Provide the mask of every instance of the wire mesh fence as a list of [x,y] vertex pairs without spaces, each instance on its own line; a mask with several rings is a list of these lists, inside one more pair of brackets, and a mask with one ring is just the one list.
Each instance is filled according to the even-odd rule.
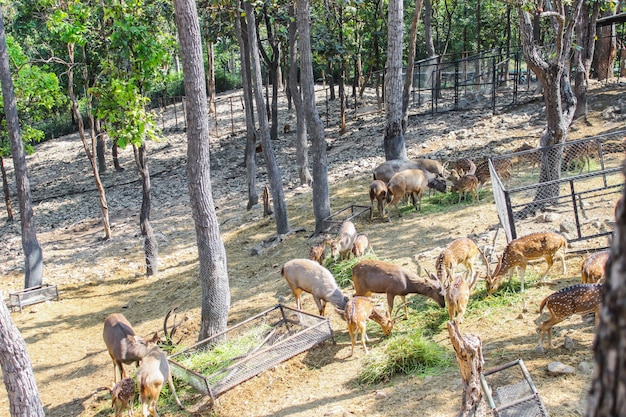
[[[494,197],[501,225],[509,241],[523,235],[548,228],[558,228],[566,237],[571,244],[581,249],[594,249],[608,246],[614,226],[614,207],[622,192],[624,181],[621,167],[624,156],[624,140],[626,131],[618,131],[598,136],[564,143],[549,147],[534,148],[492,158],[489,163]],[[504,161],[508,162],[509,170],[503,173],[496,168]]]

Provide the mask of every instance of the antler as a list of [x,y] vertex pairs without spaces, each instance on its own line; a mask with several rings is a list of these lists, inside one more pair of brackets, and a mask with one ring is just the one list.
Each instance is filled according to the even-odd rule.
[[180,323],[176,323],[176,315],[174,314],[172,329],[168,335],[167,328],[167,323],[171,315],[177,310],[178,306],[177,306],[170,309],[166,315],[164,320],[163,327],[165,339],[168,345],[178,344],[183,339],[181,338],[178,342],[174,343],[172,339],[176,331],[178,326]]

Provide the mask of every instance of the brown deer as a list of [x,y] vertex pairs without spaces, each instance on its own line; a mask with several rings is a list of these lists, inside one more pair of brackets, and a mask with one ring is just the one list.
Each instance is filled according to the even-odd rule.
[[[509,159],[497,159],[492,161],[494,168],[496,172],[502,180],[504,182],[508,181],[511,175],[512,161]],[[478,180],[479,184],[479,189],[482,189],[483,185],[491,179],[490,174],[488,161],[484,161],[477,166],[475,174]]]
[[581,278],[583,284],[590,284],[603,281],[605,276],[605,271],[606,263],[609,257],[610,250],[604,250],[606,251],[597,252],[586,257],[581,266]]
[[[128,364],[136,362],[137,367],[147,351],[147,346],[143,339],[136,335],[131,325],[123,315],[118,313],[113,313],[106,317],[104,324],[103,338],[108,351],[113,361],[114,371],[114,383],[117,383],[117,368],[119,368],[121,379],[128,377],[123,364]],[[153,340],[158,340],[158,336],[155,334]]]
[[595,284],[579,284],[567,287],[553,293],[544,299],[541,303],[539,313],[542,314],[544,308],[547,308],[551,317],[540,325],[540,332],[538,345],[538,349],[542,352],[543,348],[542,344],[546,332],[548,336],[548,345],[552,347],[552,327],[562,321],[575,314],[583,315],[588,313],[595,312],[597,325],[599,317],[599,312],[601,304],[603,283]]
[[135,394],[135,384],[132,378],[123,378],[112,387],[110,391],[112,400],[112,407],[114,408],[116,417],[120,417],[125,409],[128,409],[128,415],[132,416],[132,411]]
[[[413,205],[417,211],[421,211],[421,200],[424,192],[428,185],[428,178],[422,169],[410,169],[396,173],[389,181],[387,185],[388,190],[387,199],[388,204],[395,206],[399,218],[401,215],[398,204],[403,197],[408,194],[413,200]],[[391,212],[389,212],[389,219],[391,219]]]
[[563,274],[566,274],[566,268],[563,251],[567,248],[568,244],[566,238],[560,234],[554,232],[544,231],[530,234],[513,240],[508,244],[499,260],[493,275],[487,278],[486,283],[487,291],[489,295],[493,294],[498,288],[501,282],[503,275],[509,272],[511,277],[517,266],[520,269],[521,291],[524,292],[524,279],[527,263],[532,260],[543,258],[547,261],[547,268],[541,279],[545,279],[554,262],[554,258],[557,254],[560,258],[563,266]]
[[281,270],[281,274],[286,280],[292,291],[295,298],[297,309],[301,311],[301,296],[304,291],[312,294],[320,315],[324,317],[325,307],[327,302],[331,303],[336,307],[343,310],[348,300],[339,289],[331,272],[316,262],[308,259],[294,259],[285,263]]
[[369,241],[366,235],[361,233],[356,236],[356,237],[353,244],[352,252],[355,257],[360,257],[364,255],[366,250],[370,246]]
[[473,175],[469,175],[460,176],[457,171],[453,169],[448,177],[448,179],[454,184],[451,188],[451,192],[459,192],[459,198],[458,203],[460,203],[462,198],[466,198],[468,192],[472,197],[472,204],[475,198],[479,202],[478,188],[479,182],[477,177]]
[[332,238],[327,234],[322,235],[322,241],[318,244],[314,246],[310,249],[309,258],[310,259],[315,261],[322,265],[325,258],[325,252],[326,246],[332,242]]
[[429,277],[425,279],[420,277],[403,267],[388,262],[377,260],[363,260],[354,266],[352,272],[352,278],[356,295],[361,296],[368,296],[374,293],[385,293],[387,297],[388,307],[388,317],[392,317],[395,296],[400,296],[402,300],[404,309],[405,317],[408,318],[408,310],[406,304],[406,295],[410,293],[417,293],[423,295],[432,299],[442,307],[445,307],[445,298],[441,290],[442,287],[438,280]]
[[[455,321],[459,324],[463,323],[463,319],[470,296],[470,285],[468,285],[466,278],[462,275],[457,275],[448,286],[443,289],[448,310],[450,320]],[[473,279],[475,282],[476,276]]]
[[143,417],[147,417],[149,412],[153,416],[158,417],[157,406],[158,399],[164,383],[167,381],[178,406],[182,409],[184,409],[178,397],[174,386],[170,369],[166,354],[155,344],[150,343],[148,350],[141,363],[137,371],[136,377],[138,382],[140,399],[142,404],[142,413]]
[[369,194],[371,202],[370,215],[370,220],[373,220],[374,213],[373,209],[373,205],[375,200],[377,201],[378,214],[383,220],[385,216],[385,212],[384,207],[387,196],[387,185],[383,181],[379,180],[373,180],[370,185]]
[[[483,252],[478,247],[474,241],[468,238],[464,237],[456,239],[447,245],[437,258],[435,267],[436,269],[436,277],[444,287],[447,287],[453,276],[455,268],[460,264],[466,268],[465,278],[474,276],[474,281],[476,278],[473,268],[474,261],[480,253],[487,269],[487,276],[489,276],[489,264]],[[475,282],[471,282],[470,287],[471,288]]]
[[455,162],[455,168],[458,173],[462,173],[464,175],[474,175],[476,171],[476,166],[473,161],[467,158],[461,158]]
[[369,341],[366,331],[367,323],[369,318],[380,325],[385,336],[389,335],[394,325],[395,321],[380,314],[376,309],[373,303],[368,297],[360,296],[354,296],[347,304],[342,316],[346,321],[349,334],[351,339],[352,349],[349,357],[353,356],[356,340],[360,332],[361,336],[361,342],[364,350],[367,355],[368,351],[365,341]]

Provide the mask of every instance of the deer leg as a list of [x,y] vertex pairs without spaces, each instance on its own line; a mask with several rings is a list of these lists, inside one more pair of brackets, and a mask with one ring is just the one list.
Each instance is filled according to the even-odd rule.
[[554,262],[553,257],[552,255],[548,255],[544,257],[545,261],[546,259],[547,267],[543,275],[540,280],[541,281],[543,282],[547,276],[549,271],[551,268]]
[[358,328],[353,329],[355,330],[349,329],[349,332],[351,340],[351,346],[352,346],[350,355],[347,357],[351,357],[353,355],[355,346],[355,340],[357,336]]
[[524,266],[519,266],[519,274],[521,282],[521,290],[522,294],[524,292],[525,282],[525,273],[526,265],[522,265]]
[[387,293],[388,310],[387,314],[388,314],[387,318],[391,318],[393,314],[393,308],[395,295],[393,294]]
[[403,304],[403,307],[405,315],[405,319],[409,320],[408,319],[408,309],[406,301],[406,296],[401,296],[401,300]]
[[561,260],[563,269],[563,275],[567,274],[566,273],[566,266],[564,258],[564,255],[562,251],[559,251],[558,254]]

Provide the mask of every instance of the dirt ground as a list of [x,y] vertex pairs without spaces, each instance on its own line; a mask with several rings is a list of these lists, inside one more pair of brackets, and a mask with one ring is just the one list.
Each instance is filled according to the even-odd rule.
[[[201,297],[194,229],[188,202],[185,162],[186,138],[180,131],[153,145],[149,151],[153,197],[152,224],[158,236],[160,268],[158,276],[146,279],[138,221],[141,193],[130,148],[120,154],[124,173],[115,173],[110,165],[104,176],[114,238],[104,242],[99,218],[98,199],[80,141],[76,134],[40,144],[28,162],[39,239],[44,253],[44,283],[57,284],[61,299],[31,306],[11,315],[26,341],[47,416],[113,416],[108,389],[114,375],[102,338],[102,322],[109,313],[123,312],[139,334],[147,336],[162,328],[163,317],[172,306],[179,306],[178,315],[187,319],[178,331],[184,345],[192,345],[197,339]],[[393,416],[438,416],[455,414],[460,409],[462,386],[456,362],[440,374],[426,376],[400,375],[375,386],[360,386],[355,380],[365,352],[358,348],[351,359],[349,336],[337,313],[328,313],[338,344],[326,342],[253,378],[218,397],[215,406],[189,388],[178,387],[186,411],[179,411],[168,403],[160,409],[163,416]],[[273,218],[263,218],[262,205],[246,211],[245,175],[241,165],[245,136],[242,132],[212,138],[212,174],[216,208],[227,255],[232,300],[229,323],[237,323],[282,302],[293,306],[293,296],[279,272],[283,263],[292,258],[307,257],[312,241],[307,239],[314,228],[310,187],[297,185],[290,142],[295,134],[282,134],[275,148],[283,171],[290,226],[306,230],[287,236],[281,243],[253,257],[251,250],[276,233]],[[548,286],[529,285],[528,291],[501,316],[494,317],[470,308],[461,329],[482,337],[486,370],[522,357],[551,416],[582,416],[591,375],[593,327],[576,317],[559,324],[554,346],[543,355],[535,354],[537,306],[547,294],[567,284],[579,282],[581,255],[567,256],[567,273],[562,275],[559,263],[552,269]],[[412,117],[406,139],[409,156],[485,157],[536,140],[545,124],[540,98],[502,114],[470,112]],[[415,268],[418,263],[431,268],[440,249],[461,235],[475,237],[483,244],[489,243],[498,222],[492,195],[477,203],[456,205],[439,213],[426,215],[412,212],[391,223],[357,219],[357,231],[367,233],[377,256]],[[383,113],[374,113],[349,119],[348,132],[340,137],[336,124],[327,127],[332,212],[353,204],[369,205],[367,190],[373,168],[383,161],[382,143]],[[623,118],[608,116],[606,111],[626,90],[623,84],[592,87],[588,122],[576,122],[569,136],[572,140],[624,128]],[[23,287],[23,261],[18,221],[0,225],[0,288],[4,298]],[[575,374],[553,377],[545,368],[553,360],[575,367]],[[429,336],[452,352],[445,325]],[[0,410],[9,410],[4,385],[0,389]],[[372,350],[380,344],[380,331],[371,327]],[[315,313],[315,305],[310,296],[304,296],[304,310]],[[292,122],[295,116],[282,107],[281,123]],[[259,162],[259,186],[265,185],[265,167]],[[575,341],[572,350],[562,347],[565,334]],[[396,331],[411,331],[401,324]],[[544,270],[539,262],[532,268]],[[0,212],[6,213],[3,201]]]

